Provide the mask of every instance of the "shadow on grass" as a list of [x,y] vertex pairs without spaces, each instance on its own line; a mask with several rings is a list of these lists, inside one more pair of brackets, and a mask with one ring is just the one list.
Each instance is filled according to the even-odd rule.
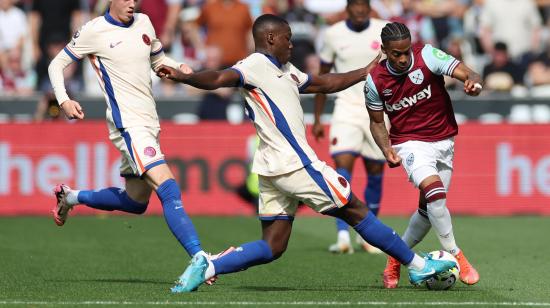
[[166,285],[173,285],[174,282],[155,280],[137,279],[133,278],[121,279],[123,278],[100,278],[98,279],[66,279],[44,280],[47,282],[62,282],[93,283],[120,283],[141,284],[145,284]]

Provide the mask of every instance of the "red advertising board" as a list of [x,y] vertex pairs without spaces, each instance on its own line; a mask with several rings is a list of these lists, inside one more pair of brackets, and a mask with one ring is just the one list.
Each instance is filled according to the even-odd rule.
[[[0,124],[0,215],[47,215],[55,203],[51,188],[57,183],[65,183],[76,188],[87,189],[124,185],[119,175],[118,167],[120,155],[107,139],[107,128],[104,122],[85,121],[77,124],[56,123],[36,124]],[[461,126],[455,149],[455,170],[448,198],[448,204],[452,213],[481,215],[550,214],[550,125],[492,125],[466,124]],[[246,175],[247,159],[246,142],[255,133],[251,124],[233,125],[222,123],[203,123],[196,125],[176,125],[164,122],[161,137],[162,149],[182,189],[184,205],[190,214],[201,215],[253,215],[256,211],[236,195],[233,189],[243,182]],[[408,215],[416,208],[418,193],[407,180],[405,173],[401,168],[387,169],[385,178],[381,215]],[[366,179],[362,163],[358,161],[356,165],[352,185],[357,196],[362,197]],[[321,159],[331,163],[326,139],[318,143],[310,137],[310,143]],[[162,210],[157,198],[153,196],[147,213],[160,214]],[[97,213],[85,207],[78,207],[74,213]],[[304,209],[302,214],[312,214],[310,210]]]

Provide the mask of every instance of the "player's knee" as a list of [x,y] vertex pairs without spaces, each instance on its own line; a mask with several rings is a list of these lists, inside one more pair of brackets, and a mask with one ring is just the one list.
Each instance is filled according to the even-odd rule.
[[444,186],[442,182],[440,181],[436,181],[428,185],[423,189],[422,188],[422,192],[427,203],[429,204],[442,199],[446,199],[446,191]]

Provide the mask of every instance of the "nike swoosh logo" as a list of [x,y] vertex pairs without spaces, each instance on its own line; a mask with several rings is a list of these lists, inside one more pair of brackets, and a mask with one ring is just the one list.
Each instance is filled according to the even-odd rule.
[[173,209],[179,209],[183,208],[183,206],[177,206]]
[[278,78],[280,78],[284,75],[277,75]]
[[420,276],[427,276],[435,274],[435,270],[433,268],[431,271],[426,273],[418,274]]
[[121,43],[123,42],[121,41],[120,41],[116,43],[111,43],[110,46],[110,48],[114,48],[115,47]]

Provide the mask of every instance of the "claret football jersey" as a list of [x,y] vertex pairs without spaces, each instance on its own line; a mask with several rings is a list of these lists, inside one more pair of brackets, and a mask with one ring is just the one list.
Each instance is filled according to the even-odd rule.
[[379,63],[368,75],[364,90],[367,107],[373,110],[384,110],[391,122],[390,137],[392,144],[397,144],[412,140],[433,142],[449,138],[457,134],[458,130],[450,97],[445,88],[443,75],[451,76],[460,61],[440,50],[429,45],[414,46],[411,51],[412,62],[410,67],[406,72],[399,74],[395,72],[386,60]]

